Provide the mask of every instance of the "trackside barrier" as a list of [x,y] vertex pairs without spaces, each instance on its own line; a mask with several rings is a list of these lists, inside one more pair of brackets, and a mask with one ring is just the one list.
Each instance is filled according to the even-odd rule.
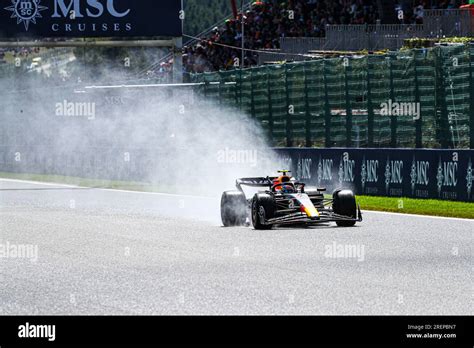
[[474,54],[474,44],[464,45],[458,44],[425,49],[404,50],[381,55],[371,55],[318,59],[307,61],[263,66],[246,69],[215,72],[191,75],[192,82],[204,83],[198,87],[207,98],[213,98],[226,105],[236,107],[247,113],[257,120],[267,132],[273,146],[297,146],[387,148],[474,148],[474,82],[473,78]]
[[[328,188],[328,193],[340,188],[352,189],[359,195],[419,198],[474,202],[474,150],[359,149],[342,148],[328,149],[302,148],[275,148],[280,161],[272,164],[276,169],[289,168],[296,178],[311,185]],[[157,182],[168,187],[178,187],[184,184],[173,175],[167,175],[176,172],[173,161],[162,161],[161,158],[169,158],[169,154],[155,149],[97,148],[74,152],[62,152],[55,148],[39,146],[31,147],[14,146],[4,147],[0,146],[0,172],[57,175],[96,179],[136,182]],[[210,174],[206,168],[203,172],[210,178],[197,175],[205,185],[220,176],[219,170],[226,170],[225,165],[219,166]],[[128,154],[130,161],[124,161],[124,154]],[[259,153],[258,158],[264,158],[263,153]],[[197,172],[201,169],[197,168],[193,172]]]
[[290,168],[297,179],[319,187],[326,187],[329,192],[341,188],[353,189],[356,194],[395,197],[406,197],[474,202],[474,150],[429,150],[389,149],[350,149],[346,148],[332,149],[278,148],[276,150],[280,157],[282,165]]

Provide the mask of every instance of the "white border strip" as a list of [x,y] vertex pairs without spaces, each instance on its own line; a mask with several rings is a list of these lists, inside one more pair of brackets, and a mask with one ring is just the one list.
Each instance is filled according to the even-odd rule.
[[8,179],[0,178],[0,181],[23,183],[25,184],[40,185],[61,187],[81,189],[87,189],[105,191],[109,191],[126,193],[139,194],[143,194],[163,196],[178,197],[196,198],[203,199],[216,199],[212,197],[189,195],[185,195],[165,193],[153,192],[137,191],[117,189],[105,188],[99,188],[83,186],[72,185],[57,183],[46,182],[34,181],[15,179]]

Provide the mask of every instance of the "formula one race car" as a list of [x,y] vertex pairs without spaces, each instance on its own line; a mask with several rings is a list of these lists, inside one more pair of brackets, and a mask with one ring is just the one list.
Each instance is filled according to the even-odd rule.
[[[304,183],[300,183],[290,176],[288,171],[279,171],[280,177],[252,178],[243,178],[236,181],[237,190],[224,192],[221,201],[221,216],[224,227],[245,225],[249,218],[256,230],[266,230],[278,225],[311,225],[329,222],[336,222],[337,226],[347,227],[354,226],[356,222],[362,222],[362,215],[353,192],[349,190],[336,190],[333,194],[331,199],[326,199],[323,193],[326,189],[320,188],[306,188]],[[241,186],[255,187],[265,189],[255,194],[252,199],[247,199]]]

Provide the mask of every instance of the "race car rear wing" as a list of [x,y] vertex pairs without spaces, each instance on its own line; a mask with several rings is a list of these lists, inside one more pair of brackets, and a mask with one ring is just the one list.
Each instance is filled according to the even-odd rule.
[[[236,186],[239,191],[243,191],[241,186],[256,187],[265,187],[271,189],[274,187],[274,180],[278,178],[279,177],[256,177],[254,178],[245,178],[237,179],[236,182]],[[295,187],[300,187],[302,188],[302,192],[304,192],[305,183],[294,182],[290,182],[292,183],[287,183],[292,185]],[[323,191],[325,190],[324,188]]]
[[236,186],[238,190],[242,191],[242,186],[257,187],[266,187],[271,188],[273,184],[273,179],[274,181],[277,177],[257,177],[253,178],[241,178],[236,180]]

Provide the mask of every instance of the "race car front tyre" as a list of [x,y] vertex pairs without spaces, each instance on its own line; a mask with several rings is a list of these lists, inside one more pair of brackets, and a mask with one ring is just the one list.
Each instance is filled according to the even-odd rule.
[[221,203],[221,218],[222,222],[225,227],[240,226],[244,225],[246,223],[247,215],[247,201],[245,196],[243,192],[237,191],[227,191],[222,194]]
[[253,227],[257,230],[268,230],[274,226],[263,223],[267,220],[273,218],[275,213],[276,205],[273,195],[263,193],[255,194],[255,195],[252,201],[252,221]]
[[[354,193],[350,190],[339,190],[333,193],[333,209],[334,213],[339,215],[346,216],[351,218],[356,219],[357,211],[356,201]],[[336,221],[337,226],[344,227],[351,227],[355,225],[356,221],[346,221],[342,220],[340,221]]]

